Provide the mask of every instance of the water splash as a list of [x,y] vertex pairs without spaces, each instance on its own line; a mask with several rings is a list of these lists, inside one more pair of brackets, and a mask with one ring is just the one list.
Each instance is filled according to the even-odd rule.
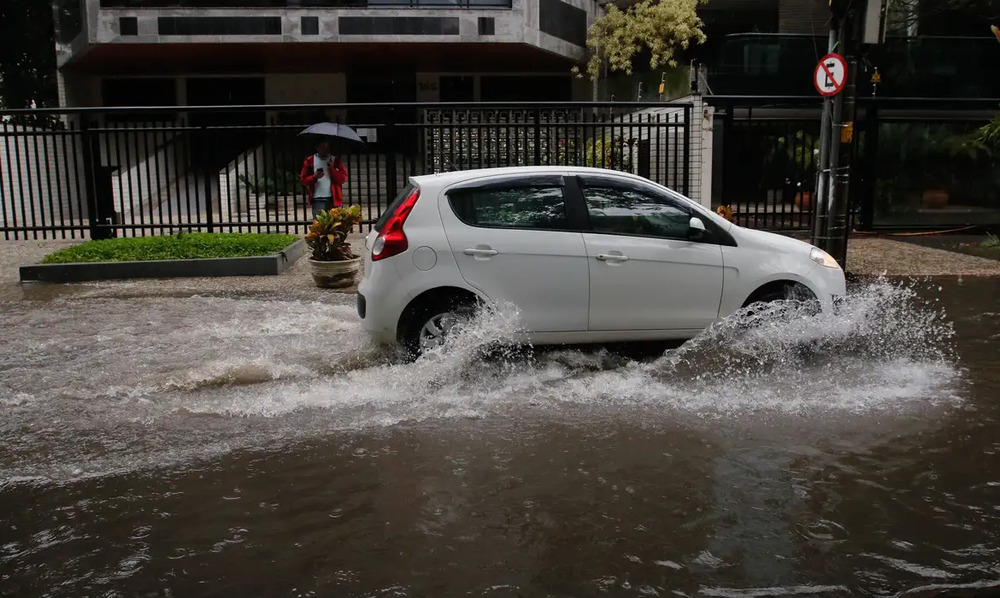
[[0,352],[0,441],[12,448],[0,464],[4,477],[49,472],[137,467],[348,430],[453,418],[585,418],[599,421],[641,414],[644,424],[676,423],[679,415],[736,421],[765,413],[803,417],[835,415],[853,416],[932,407],[957,400],[959,372],[950,342],[952,329],[943,312],[909,285],[882,281],[854,290],[834,314],[816,314],[796,303],[775,304],[763,310],[745,310],[714,325],[680,348],[646,359],[634,359],[606,349],[523,349],[508,343],[518,331],[518,317],[512,306],[493,306],[459,328],[442,349],[410,363],[395,358],[393,352],[371,345],[350,305],[213,298],[67,301],[51,311],[14,304],[4,325],[9,342]]
[[602,373],[574,384],[574,390],[586,397],[589,389],[598,389],[596,398],[607,407],[635,404],[713,415],[766,411],[801,414],[884,411],[956,399],[949,390],[958,374],[952,344],[953,328],[942,310],[920,297],[914,285],[883,280],[852,291],[835,312],[816,314],[808,304],[791,301],[747,308],[709,327],[696,338],[650,362],[630,364],[619,371]]

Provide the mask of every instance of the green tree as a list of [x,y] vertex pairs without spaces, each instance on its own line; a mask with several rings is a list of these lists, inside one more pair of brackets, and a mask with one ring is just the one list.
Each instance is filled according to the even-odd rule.
[[707,0],[643,0],[623,10],[614,4],[605,5],[605,14],[595,20],[588,31],[587,44],[590,54],[586,67],[587,74],[593,80],[598,79],[605,60],[610,70],[632,74],[635,59],[646,52],[649,56],[649,67],[653,69],[663,66],[676,66],[675,53],[687,48],[693,43],[702,43],[707,39],[702,30],[703,23],[697,13],[698,6]]
[[33,102],[38,107],[56,106],[58,101],[56,81],[56,63],[52,4],[46,0],[5,0],[0,3],[0,57],[0,108],[30,108]]

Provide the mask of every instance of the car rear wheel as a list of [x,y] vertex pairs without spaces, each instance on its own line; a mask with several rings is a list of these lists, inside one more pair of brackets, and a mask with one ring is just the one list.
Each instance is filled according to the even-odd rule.
[[474,306],[460,301],[449,301],[445,303],[432,304],[419,308],[414,311],[407,324],[401,338],[402,347],[410,357],[415,358],[444,345],[455,329],[472,318],[474,314]]

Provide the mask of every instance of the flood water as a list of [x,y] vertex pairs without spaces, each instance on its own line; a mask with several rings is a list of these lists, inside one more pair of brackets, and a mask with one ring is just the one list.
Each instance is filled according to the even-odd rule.
[[539,350],[492,348],[517,326],[504,310],[484,315],[442,354],[408,365],[367,344],[349,296],[332,296],[328,304],[271,297],[60,297],[0,302],[0,596],[798,596],[995,596],[1000,588],[1000,280],[949,280],[859,284],[839,314],[812,316],[790,307],[727,321],[678,349],[636,355],[607,349]]

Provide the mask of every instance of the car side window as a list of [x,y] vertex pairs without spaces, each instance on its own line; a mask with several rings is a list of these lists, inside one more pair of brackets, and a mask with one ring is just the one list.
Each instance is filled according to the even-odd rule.
[[666,196],[631,188],[595,184],[585,186],[583,190],[592,230],[598,232],[627,235],[648,236],[675,239],[687,239],[691,215],[690,211]]
[[449,193],[449,202],[456,216],[465,224],[478,227],[538,230],[568,230],[568,225],[563,190],[560,186],[539,185],[535,186],[492,187],[481,189],[463,189]]

